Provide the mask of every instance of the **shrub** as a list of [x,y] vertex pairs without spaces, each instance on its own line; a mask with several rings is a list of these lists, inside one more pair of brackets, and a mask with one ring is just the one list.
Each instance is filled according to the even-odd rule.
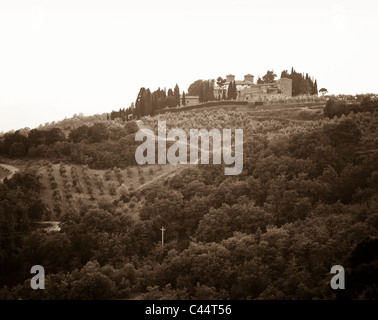
[[110,181],[111,179],[111,170],[109,169],[108,168],[105,172],[104,177],[106,181]]
[[113,196],[116,195],[117,191],[115,186],[114,183],[110,183],[109,186],[109,194]]
[[66,174],[66,170],[64,165],[61,161],[59,170],[61,175],[64,176],[62,175]]
[[55,205],[54,208],[54,212],[59,216],[60,215],[62,211],[61,206],[57,205]]

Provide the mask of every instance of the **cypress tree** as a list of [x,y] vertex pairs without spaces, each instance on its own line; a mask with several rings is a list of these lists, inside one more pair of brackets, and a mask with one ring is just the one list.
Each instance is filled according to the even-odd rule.
[[230,82],[228,88],[227,96],[227,100],[231,100],[232,96],[233,87],[232,82]]
[[142,87],[139,92],[137,97],[135,105],[136,107],[135,113],[136,117],[140,118],[140,117],[145,115],[145,89],[146,88]]
[[317,80],[315,79],[313,90],[313,95],[318,95],[318,93]]
[[202,82],[199,87],[199,102],[202,102],[200,103],[204,102],[204,90]]
[[226,92],[223,88],[222,93],[222,100],[227,100]]
[[203,102],[207,102],[208,101],[209,89],[209,81],[205,81],[202,83],[203,91]]
[[180,105],[180,96],[179,87],[176,83],[174,90],[174,98],[175,96],[176,105]]
[[150,89],[147,89],[145,93],[145,115],[151,115],[153,112],[152,108],[152,99]]
[[232,92],[232,99],[235,100],[236,100],[237,96],[237,89],[235,80],[233,81]]
[[186,98],[185,93],[183,90],[182,99],[182,105],[185,106],[186,104]]
[[216,81],[213,80],[209,81],[209,86],[208,101],[212,101],[215,100],[214,91],[214,86],[215,82]]

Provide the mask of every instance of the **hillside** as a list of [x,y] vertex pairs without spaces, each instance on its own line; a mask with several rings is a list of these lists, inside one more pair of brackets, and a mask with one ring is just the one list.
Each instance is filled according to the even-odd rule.
[[101,203],[112,203],[119,200],[121,197],[125,197],[126,204],[120,203],[120,209],[124,212],[128,212],[133,216],[138,218],[138,211],[143,203],[139,203],[140,197],[140,192],[150,184],[159,179],[163,179],[176,171],[176,167],[171,165],[161,166],[147,166],[129,167],[123,170],[116,167],[105,170],[98,170],[90,169],[86,166],[63,164],[56,164],[39,162],[35,167],[36,173],[40,178],[42,185],[42,189],[41,198],[52,212],[45,219],[52,220],[58,220],[65,214],[83,205],[89,204],[96,207]]
[[[376,273],[377,260],[378,156],[377,151],[378,131],[378,115],[375,111],[344,114],[333,118],[325,117],[321,105],[292,106],[278,105],[268,109],[261,106],[251,109],[239,109],[227,106],[221,108],[168,113],[142,118],[134,128],[149,128],[156,132],[158,121],[166,121],[168,130],[177,127],[189,134],[191,128],[243,129],[243,172],[235,176],[224,176],[224,165],[157,165],[139,166],[129,162],[119,169],[103,161],[101,170],[90,158],[80,158],[88,163],[62,161],[53,154],[38,160],[26,157],[21,160],[29,175],[17,174],[1,186],[1,208],[6,214],[0,225],[5,231],[0,240],[13,239],[11,244],[19,249],[11,262],[2,262],[3,270],[12,274],[11,281],[0,277],[0,284],[9,286],[0,290],[0,295],[10,298],[77,299],[133,299],[285,299],[369,299],[376,296],[377,288],[364,278],[364,272]],[[22,282],[22,275],[32,262],[39,262],[51,271],[46,280],[50,285],[42,292],[30,292]],[[347,293],[335,293],[329,286],[329,268],[334,265],[344,265],[349,280]],[[100,153],[103,147],[119,143],[108,138],[95,143],[88,140],[62,142],[72,150],[85,146]],[[39,219],[60,220],[60,230],[56,232],[35,231],[32,222]],[[14,190],[21,190],[20,197],[35,199],[25,206],[14,198]],[[47,150],[58,150],[62,141],[46,146]],[[134,155],[135,145],[128,143],[128,155]],[[161,227],[165,229],[164,247],[161,242]],[[124,129],[129,141],[135,136]],[[31,197],[27,186],[34,186]],[[364,248],[370,248],[369,255],[364,255]],[[39,217],[39,211],[44,209],[44,217]],[[14,231],[6,227],[11,221]],[[2,256],[11,255],[7,250]],[[32,172],[39,177],[34,179]]]

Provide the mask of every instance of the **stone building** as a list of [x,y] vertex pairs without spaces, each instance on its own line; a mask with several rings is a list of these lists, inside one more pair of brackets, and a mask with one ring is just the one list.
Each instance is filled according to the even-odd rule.
[[250,74],[248,74],[244,76],[244,80],[235,80],[235,76],[231,74],[227,75],[226,76],[226,81],[223,87],[221,88],[220,88],[216,86],[214,89],[214,96],[217,98],[221,98],[223,95],[223,91],[225,91],[227,96],[227,94],[228,88],[230,83],[234,81],[235,81],[236,87],[238,92],[239,91],[252,87],[254,84],[254,76]]
[[264,84],[254,84],[254,76],[250,74],[245,75],[243,80],[235,80],[235,76],[231,74],[226,76],[226,80],[225,84],[222,88],[216,87],[214,89],[214,93],[215,97],[221,99],[224,91],[227,93],[230,82],[235,81],[237,92],[237,100],[260,101],[269,101],[273,100],[284,99],[292,97],[292,80],[287,78],[283,78],[276,81],[272,83]]
[[200,103],[199,100],[199,96],[185,96],[185,106],[187,106],[196,105]]
[[282,78],[278,80],[277,79],[277,84],[282,94],[288,97],[292,97],[292,79],[286,78]]
[[235,75],[229,74],[230,75],[226,75],[226,83],[228,84],[233,81],[235,80]]

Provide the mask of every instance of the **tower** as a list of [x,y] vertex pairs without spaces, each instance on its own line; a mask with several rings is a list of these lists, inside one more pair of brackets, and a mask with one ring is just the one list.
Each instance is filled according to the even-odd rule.
[[292,79],[286,78],[282,78],[278,80],[277,79],[277,84],[279,89],[281,90],[282,94],[288,97],[292,97]]
[[254,80],[254,76],[250,74],[248,74],[244,76],[244,80],[247,81],[252,82],[253,84]]
[[235,80],[235,76],[231,74],[227,75],[226,74],[226,78],[227,82],[231,82]]

